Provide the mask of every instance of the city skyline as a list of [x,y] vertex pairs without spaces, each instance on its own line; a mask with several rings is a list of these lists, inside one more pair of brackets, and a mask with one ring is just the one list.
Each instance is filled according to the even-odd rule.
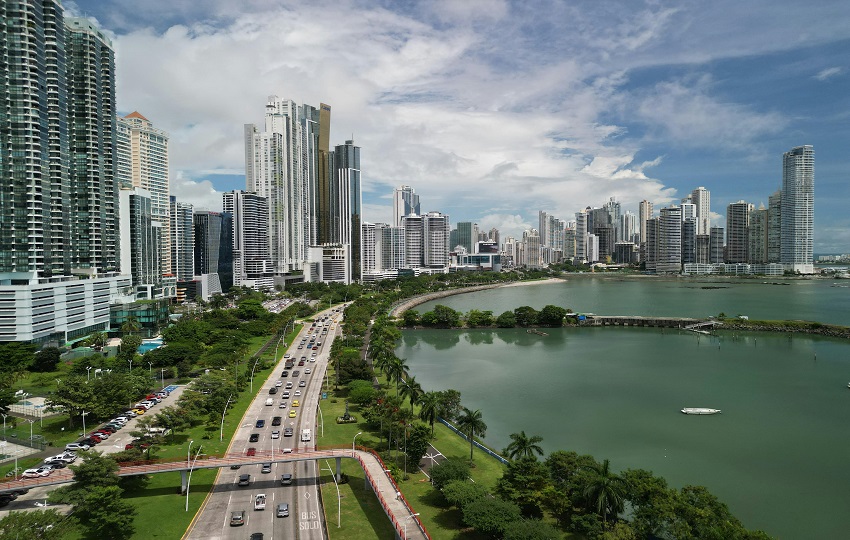
[[[332,5],[253,1],[240,7],[228,2],[195,4],[150,2],[140,5],[84,1],[65,3],[67,11],[95,17],[113,36],[117,50],[119,112],[138,110],[172,135],[172,190],[182,201],[214,209],[221,192],[244,187],[241,124],[261,120],[254,104],[273,92],[301,102],[333,104],[335,111],[333,141],[354,137],[363,149],[364,221],[392,223],[392,189],[400,185],[414,186],[422,201],[422,212],[438,210],[458,219],[516,234],[534,225],[538,209],[564,216],[614,196],[633,213],[644,198],[659,208],[684,198],[696,186],[704,186],[713,193],[714,222],[722,221],[726,205],[741,199],[764,205],[781,184],[781,154],[789,148],[810,144],[819,150],[814,252],[843,252],[850,249],[850,226],[842,211],[848,199],[841,177],[846,164],[847,73],[843,65],[849,45],[848,12],[837,2],[808,8],[805,18],[783,17],[783,6],[765,2],[747,6],[682,4],[672,9],[626,3],[562,5],[558,3],[436,3],[400,9],[393,4],[371,8],[343,2]],[[346,20],[346,32],[330,32]]]

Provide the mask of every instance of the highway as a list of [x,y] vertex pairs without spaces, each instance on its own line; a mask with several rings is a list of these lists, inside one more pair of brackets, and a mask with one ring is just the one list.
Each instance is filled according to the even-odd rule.
[[[307,540],[325,539],[323,517],[319,501],[317,465],[315,461],[296,461],[288,463],[273,463],[267,473],[261,472],[261,466],[246,465],[236,469],[224,468],[220,470],[215,486],[184,537],[185,540],[214,540],[245,539],[253,533],[263,533],[265,540],[296,538]],[[333,327],[324,336],[320,327],[311,328],[308,322],[283,354],[291,354],[297,364],[283,378],[284,360],[283,355],[267,380],[261,384],[256,397],[248,408],[228,450],[228,454],[247,454],[249,448],[255,448],[258,454],[267,452],[274,455],[287,449],[311,449],[315,446],[317,405],[320,398],[332,342],[340,333],[339,320],[343,318],[340,307],[340,314],[328,309],[312,317],[318,320],[326,316]],[[303,339],[308,343],[312,334],[319,334],[315,341],[323,343],[316,351],[297,348]],[[230,526],[232,512],[245,510],[244,525]],[[266,494],[265,510],[255,510],[254,505],[257,494]],[[289,505],[289,517],[277,517],[277,508],[282,502]],[[300,436],[303,429],[311,429],[311,441],[302,443]],[[248,486],[238,486],[240,475],[250,474]],[[291,485],[282,485],[283,474],[292,474]],[[281,416],[281,426],[271,426],[274,416]],[[269,393],[279,380],[282,384],[275,395]],[[280,438],[272,439],[273,430],[280,430]],[[286,428],[292,428],[292,436],[283,436]],[[248,442],[253,433],[257,435],[257,442]],[[257,420],[264,420],[264,427],[257,427]],[[305,361],[303,366],[297,365],[303,356]],[[295,411],[295,418],[290,418],[290,411]],[[294,400],[299,400],[299,407],[294,406]],[[285,390],[290,381],[292,388]],[[270,398],[273,404],[265,405]],[[289,391],[289,398],[282,397]],[[302,380],[306,386],[298,386]]]

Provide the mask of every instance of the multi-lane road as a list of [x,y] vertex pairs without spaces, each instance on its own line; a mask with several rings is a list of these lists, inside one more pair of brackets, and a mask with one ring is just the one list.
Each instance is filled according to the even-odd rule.
[[[247,453],[252,447],[257,455],[269,455],[271,464],[267,473],[261,466],[247,465],[237,469],[221,469],[216,484],[184,538],[190,540],[244,539],[255,533],[262,533],[264,540],[295,538],[306,540],[324,539],[323,515],[319,504],[317,465],[315,461],[272,462],[272,458],[280,460],[288,449],[295,450],[315,447],[317,432],[316,414],[332,342],[340,334],[341,307],[339,312],[328,310],[313,316],[317,321],[327,317],[321,328],[306,323],[285,354],[292,355],[296,364],[284,378],[284,355],[279,361],[247,410],[227,453]],[[231,526],[231,516],[237,511],[245,511],[244,524]],[[254,510],[257,494],[265,494],[265,510]],[[288,517],[277,517],[279,504],[288,504]],[[311,430],[310,441],[300,441],[303,429]],[[239,485],[240,475],[251,475],[247,485]],[[311,338],[315,335],[316,350],[308,349]],[[292,475],[291,483],[284,484],[283,475]],[[273,426],[273,418],[280,416],[281,425]],[[269,394],[279,381],[276,394]],[[285,436],[287,428],[291,428],[292,436]],[[279,438],[273,438],[273,431],[279,431]],[[258,419],[263,421],[262,427],[258,427]],[[297,365],[303,357],[304,365]],[[257,441],[250,442],[254,434]],[[327,334],[322,333],[329,326]],[[298,348],[304,340],[303,348]]]

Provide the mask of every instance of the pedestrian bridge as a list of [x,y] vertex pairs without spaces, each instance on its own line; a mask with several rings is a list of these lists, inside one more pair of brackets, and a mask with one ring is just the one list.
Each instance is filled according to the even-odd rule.
[[[127,476],[179,472],[183,480],[182,487],[185,492],[187,474],[194,469],[217,469],[234,466],[256,465],[264,463],[282,463],[323,459],[336,459],[336,476],[339,478],[342,459],[356,459],[364,470],[366,484],[375,494],[396,530],[397,537],[403,539],[431,539],[418,517],[399,490],[380,457],[373,450],[362,447],[356,449],[344,448],[332,448],[322,449],[315,447],[311,449],[295,449],[291,452],[259,451],[253,456],[231,453],[220,456],[213,455],[201,456],[191,462],[181,459],[153,460],[119,463],[118,476]],[[4,479],[0,484],[0,494],[26,488],[63,484],[72,482],[74,478],[73,471],[67,468],[54,471],[49,476],[40,478]],[[416,523],[417,527],[404,527],[405,520],[409,524]]]

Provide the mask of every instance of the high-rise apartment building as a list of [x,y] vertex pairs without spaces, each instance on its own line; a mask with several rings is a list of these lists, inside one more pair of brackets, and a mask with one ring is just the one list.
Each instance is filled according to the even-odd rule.
[[640,242],[646,242],[646,221],[653,217],[653,204],[646,200],[642,200],[639,204],[638,221],[640,229],[639,231],[640,235]]
[[194,211],[193,217],[194,239],[194,265],[196,274],[211,274],[218,273],[221,248],[222,224],[222,213],[204,210]]
[[723,263],[725,258],[724,237],[725,232],[723,227],[715,226],[711,226],[709,233],[709,255],[711,264],[716,264]]
[[117,120],[117,137],[118,159],[122,164],[119,171],[122,175],[129,165],[130,179],[119,175],[117,179],[119,185],[130,185],[141,188],[150,193],[154,220],[161,224],[163,235],[161,247],[162,269],[167,272],[171,269],[170,222],[169,214],[170,206],[168,134],[157,128],[146,118],[138,112],[134,112]]
[[530,229],[523,232],[522,242],[524,246],[524,251],[525,257],[523,262],[524,266],[530,269],[537,269],[542,266],[541,251],[541,238],[538,229]]
[[402,216],[402,226],[405,237],[404,241],[405,245],[405,267],[413,269],[420,268],[424,265],[424,225],[423,216],[416,214],[411,214],[406,216]]
[[575,214],[576,219],[575,232],[575,257],[579,263],[587,260],[587,236],[589,232],[588,229],[588,214],[584,209]]
[[814,273],[813,258],[814,186],[814,151],[812,145],[804,145],[792,149],[784,154],[781,194],[781,238],[780,261],[787,271],[809,274]]
[[709,234],[711,220],[710,213],[710,192],[703,187],[698,187],[692,191],[690,198],[690,202],[696,206],[697,234]]
[[170,273],[179,280],[190,280],[195,276],[194,263],[194,250],[195,246],[194,237],[193,205],[177,201],[175,196],[170,196],[170,226],[171,266]]
[[0,297],[14,299],[0,303],[0,340],[60,344],[109,328],[109,306],[112,295],[131,285],[128,277],[118,275],[116,191],[114,187],[114,125],[108,117],[114,114],[114,68],[112,48],[108,39],[95,27],[81,21],[65,23],[59,0],[0,2],[0,142],[0,264]]
[[444,268],[448,266],[449,262],[449,237],[450,229],[449,216],[438,212],[428,212],[423,217],[423,266],[430,268]]
[[223,193],[223,211],[232,216],[232,240],[233,286],[245,286],[259,290],[271,290],[274,286],[274,272],[270,252],[268,218],[268,199],[257,194],[238,191]]
[[394,226],[401,226],[401,217],[412,214],[421,214],[419,196],[415,191],[413,187],[402,185],[394,189],[393,196],[393,206]]
[[681,207],[674,206],[660,209],[659,225],[658,248],[656,266],[656,273],[679,273],[682,268],[682,226]]
[[456,245],[452,245],[450,249],[454,249],[458,245],[462,246],[466,249],[467,253],[474,253],[474,247],[477,241],[477,225],[471,222],[459,222],[456,227],[457,235]]
[[335,179],[335,194],[331,206],[331,217],[332,233],[330,239],[330,243],[350,245],[350,265],[349,274],[351,279],[359,280],[361,276],[361,226],[362,214],[361,191],[360,148],[354,145],[353,140],[348,140],[342,145],[336,145],[334,153]]
[[246,191],[267,199],[269,217],[265,220],[268,225],[269,253],[273,274],[282,275],[295,270],[302,270],[306,259],[310,228],[307,209],[311,200],[309,180],[304,178],[302,149],[304,140],[302,130],[302,112],[294,101],[269,96],[265,109],[264,131],[260,132],[254,124],[245,124]]
[[68,225],[71,237],[66,247],[70,251],[72,267],[93,272],[115,272],[119,269],[118,240],[118,191],[115,179],[114,165],[116,152],[115,83],[114,50],[110,39],[87,19],[70,18],[65,20],[69,110],[68,127],[70,148],[69,179],[69,197],[65,202],[70,208]]
[[121,188],[119,195],[119,210],[121,217],[119,230],[122,273],[132,276],[132,284],[138,298],[153,299],[162,296],[162,280],[163,273],[161,253],[163,238],[162,224],[154,217],[152,196],[149,191],[138,187],[126,186]]
[[777,191],[769,196],[767,235],[767,263],[779,263],[781,254],[781,191]]
[[742,200],[727,206],[726,227],[726,262],[733,263],[748,263],[748,234],[750,213],[753,209],[753,205]]
[[613,253],[613,243],[624,239],[620,235],[620,231],[618,226],[620,222],[621,210],[621,204],[617,201],[615,197],[610,197],[608,202],[606,202],[603,206],[608,215],[608,223],[614,227],[613,234],[613,239],[611,242],[611,247],[609,253],[609,255]]
[[763,204],[757,209],[753,209],[750,213],[748,235],[748,262],[752,264],[764,264],[768,262],[767,258],[768,238],[767,230],[768,224],[768,211]]
[[645,235],[643,261],[645,265],[645,270],[649,272],[656,272],[658,268],[658,262],[661,230],[660,223],[660,218],[651,217],[646,220],[644,224],[646,237]]
[[362,228],[363,260],[363,273],[396,270],[405,267],[405,228],[383,223],[363,223]]

